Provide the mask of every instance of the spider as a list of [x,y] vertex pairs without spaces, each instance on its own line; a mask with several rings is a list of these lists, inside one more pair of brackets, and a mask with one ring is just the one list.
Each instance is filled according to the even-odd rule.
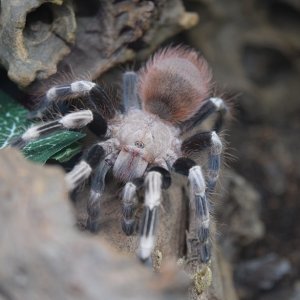
[[[13,145],[21,148],[29,142],[45,135],[61,129],[80,129],[86,126],[99,137],[98,141],[85,151],[81,159],[65,177],[66,184],[71,193],[91,176],[91,188],[87,206],[88,217],[87,228],[91,231],[97,231],[102,196],[105,188],[105,178],[110,169],[116,179],[124,183],[122,198],[122,218],[121,225],[125,235],[133,235],[135,227],[135,213],[138,203],[137,191],[143,183],[145,193],[144,200],[144,212],[141,218],[139,243],[137,253],[141,261],[145,262],[149,261],[155,242],[158,214],[161,202],[162,189],[167,189],[171,184],[171,172],[177,172],[187,177],[191,202],[195,207],[195,219],[197,227],[198,249],[198,258],[202,264],[208,264],[211,258],[210,233],[210,209],[208,197],[215,187],[218,178],[222,148],[222,143],[218,135],[228,106],[221,98],[211,97],[212,89],[212,75],[207,62],[194,50],[180,46],[166,48],[159,51],[137,72],[130,71],[123,73],[122,107],[115,110],[111,118],[105,118],[103,109],[98,109],[94,102],[101,102],[104,109],[111,111],[111,105],[107,100],[101,86],[91,81],[79,80],[70,84],[54,86],[48,90],[36,113],[42,115],[48,108],[62,100],[83,96],[87,96],[87,103],[92,108],[70,112],[56,120],[49,121],[29,128]],[[186,138],[182,137],[215,113],[217,113],[210,131],[197,131]],[[203,166],[197,164],[191,157],[204,151],[208,153],[206,173]]]

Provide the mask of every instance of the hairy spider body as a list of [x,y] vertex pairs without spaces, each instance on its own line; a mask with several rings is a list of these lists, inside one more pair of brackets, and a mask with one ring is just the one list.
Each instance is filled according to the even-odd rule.
[[143,176],[146,170],[149,165],[163,165],[167,168],[164,158],[166,158],[169,153],[173,152],[180,153],[179,140],[178,136],[180,132],[176,128],[161,119],[157,116],[141,110],[131,109],[126,116],[123,115],[116,120],[112,126],[112,130],[111,134],[117,139],[118,145],[116,145],[116,149],[120,151],[113,166],[113,172],[116,178],[122,181],[126,182]]
[[195,51],[189,51],[183,48],[175,47],[177,48],[168,48],[159,52],[153,56],[141,71],[139,89],[139,94],[142,100],[143,109],[159,116],[161,119],[166,120],[174,124],[185,121],[195,114],[199,109],[209,94],[211,86],[211,73],[205,60],[201,58]]
[[[123,77],[123,90],[122,109],[115,112],[111,118],[105,119],[102,109],[98,108],[93,104],[96,99],[100,99],[105,110],[112,111],[108,98],[101,86],[89,81],[77,81],[70,84],[52,87],[46,94],[35,115],[40,115],[55,102],[78,96],[87,96],[87,104],[92,108],[69,113],[58,120],[29,128],[13,145],[21,148],[28,142],[50,132],[60,129],[77,129],[87,126],[99,136],[99,140],[84,154],[81,160],[66,176],[67,187],[72,191],[91,176],[91,190],[87,205],[88,218],[86,227],[93,231],[97,230],[106,174],[111,170],[115,178],[125,183],[122,198],[122,229],[128,235],[133,234],[135,226],[135,211],[138,204],[137,193],[142,181],[145,189],[144,206],[144,213],[141,219],[138,255],[142,261],[148,261],[155,244],[156,226],[161,199],[161,189],[170,187],[171,181],[171,172],[175,171],[187,177],[190,191],[190,204],[195,208],[193,217],[197,227],[198,246],[197,250],[199,262],[206,264],[210,261],[211,255],[209,236],[210,218],[208,197],[214,189],[219,173],[222,144],[218,135],[227,107],[222,99],[210,97],[212,76],[206,61],[193,50],[179,47],[165,49],[155,54],[139,72],[126,72]],[[217,113],[212,130],[205,132],[196,132],[187,138],[183,138],[184,134],[199,125],[213,113]],[[206,171],[190,158],[204,151],[208,152]]]

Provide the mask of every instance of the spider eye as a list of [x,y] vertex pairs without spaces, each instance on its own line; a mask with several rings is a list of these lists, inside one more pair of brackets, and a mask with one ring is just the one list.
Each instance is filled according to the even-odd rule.
[[135,144],[136,147],[140,148],[144,148],[144,146],[145,146],[143,142],[139,141],[136,141]]

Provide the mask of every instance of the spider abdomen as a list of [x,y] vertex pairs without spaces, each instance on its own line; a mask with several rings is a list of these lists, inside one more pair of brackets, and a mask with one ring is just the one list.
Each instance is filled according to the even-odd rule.
[[144,110],[157,115],[162,119],[166,120],[174,124],[182,122],[192,117],[199,109],[204,101],[209,95],[211,87],[211,73],[207,63],[196,51],[178,47],[174,48],[168,48],[156,54],[140,72],[139,91],[139,95],[141,99]]

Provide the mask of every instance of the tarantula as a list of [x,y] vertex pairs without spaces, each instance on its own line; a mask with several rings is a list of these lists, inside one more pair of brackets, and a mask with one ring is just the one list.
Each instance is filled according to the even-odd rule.
[[[30,127],[13,145],[21,148],[29,142],[57,130],[64,129],[79,129],[86,126],[93,132],[99,136],[99,140],[84,153],[81,159],[65,177],[66,182],[70,192],[80,185],[91,176],[91,190],[87,205],[88,218],[86,227],[93,232],[97,229],[101,200],[105,186],[105,176],[111,169],[114,177],[124,183],[122,198],[122,228],[126,235],[133,234],[135,226],[135,212],[138,203],[137,192],[142,179],[145,191],[144,204],[144,213],[141,219],[138,257],[144,262],[148,261],[155,244],[156,226],[161,199],[161,190],[169,187],[171,183],[171,171],[177,172],[187,177],[190,191],[190,201],[194,203],[199,248],[197,252],[202,263],[207,264],[211,257],[211,249],[209,239],[210,218],[208,196],[214,189],[219,173],[222,144],[218,134],[223,122],[224,115],[228,109],[222,98],[210,97],[212,86],[212,75],[207,63],[196,51],[182,47],[170,47],[157,52],[138,73],[126,71],[123,76],[123,87],[122,108],[117,110],[111,118],[106,119],[96,105],[86,105],[92,108],[68,113],[56,120]],[[105,109],[111,110],[110,104],[105,99],[102,87],[93,82],[81,80],[65,85],[57,85],[48,90],[37,112],[40,115],[51,106],[59,101],[81,96],[87,96],[87,104],[93,104],[97,98]],[[216,111],[217,114],[211,131],[197,132],[183,140],[183,135],[200,124]],[[208,156],[206,175],[201,166],[191,159],[190,153],[199,153],[207,150]]]

